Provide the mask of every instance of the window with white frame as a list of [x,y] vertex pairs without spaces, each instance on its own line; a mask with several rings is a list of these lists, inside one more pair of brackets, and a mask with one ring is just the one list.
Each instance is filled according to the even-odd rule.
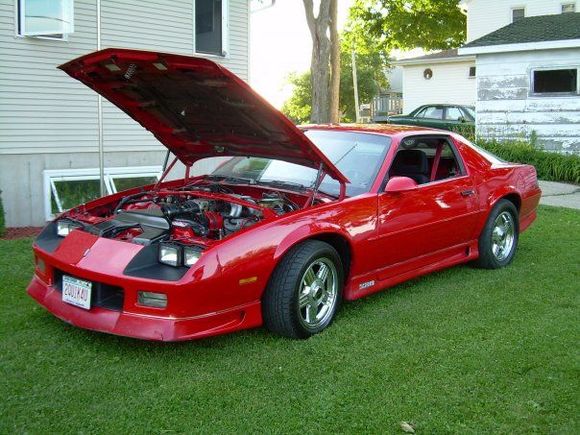
[[[77,169],[47,170],[43,171],[44,181],[44,207],[46,220],[50,220],[55,215],[76,206],[100,197],[100,180],[98,167],[89,169]],[[154,184],[159,180],[162,170],[161,166],[150,166],[146,167],[130,167],[106,168],[104,180],[107,194],[112,194],[140,186]]]
[[18,22],[18,35],[23,36],[58,39],[65,39],[67,35],[74,32],[74,0],[17,0]]
[[512,22],[515,22],[521,19],[525,18],[525,8],[521,7],[522,8],[513,8],[512,11]]
[[227,41],[227,22],[228,0],[195,0],[195,49],[196,53],[208,54],[221,56],[225,56],[227,51],[226,43]]
[[564,13],[572,13],[576,12],[576,8],[575,3],[565,3],[561,5],[561,12]]
[[579,68],[560,68],[558,69],[537,69],[532,71],[532,94],[540,96],[545,95],[578,95],[580,86],[579,81]]

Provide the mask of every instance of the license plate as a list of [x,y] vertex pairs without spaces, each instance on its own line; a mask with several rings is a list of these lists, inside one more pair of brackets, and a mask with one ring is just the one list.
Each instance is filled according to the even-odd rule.
[[88,310],[90,309],[92,282],[82,280],[65,275],[63,275],[62,282],[62,300],[67,303]]

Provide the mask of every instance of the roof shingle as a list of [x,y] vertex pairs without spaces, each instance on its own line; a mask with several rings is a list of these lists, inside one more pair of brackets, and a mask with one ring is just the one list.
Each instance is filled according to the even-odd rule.
[[509,44],[530,43],[536,42],[553,41],[576,39],[580,39],[580,13],[564,13],[563,14],[536,16],[523,18],[507,26],[486,35],[463,46],[462,48],[478,47]]

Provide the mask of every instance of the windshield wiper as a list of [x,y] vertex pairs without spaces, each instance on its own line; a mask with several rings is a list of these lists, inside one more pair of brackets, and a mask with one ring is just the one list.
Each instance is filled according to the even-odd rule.
[[266,185],[276,187],[287,188],[289,189],[303,191],[307,189],[307,187],[302,184],[296,182],[286,181],[273,180],[269,180],[267,181],[258,181],[257,183],[260,185]]

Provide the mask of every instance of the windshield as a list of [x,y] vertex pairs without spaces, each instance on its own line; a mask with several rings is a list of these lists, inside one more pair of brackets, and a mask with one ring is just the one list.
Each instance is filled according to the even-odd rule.
[[[350,181],[347,185],[347,196],[353,196],[368,192],[374,180],[388,150],[391,142],[390,138],[380,135],[339,131],[310,130],[305,133],[309,138]],[[295,188],[308,188],[313,186],[317,175],[317,170],[307,167],[279,160],[257,157],[213,157],[200,160],[193,165],[192,174],[199,175],[206,174],[216,177],[230,178],[258,184],[278,184],[282,187]],[[326,176],[320,186],[319,191],[338,197],[340,190],[340,186],[338,181]]]

